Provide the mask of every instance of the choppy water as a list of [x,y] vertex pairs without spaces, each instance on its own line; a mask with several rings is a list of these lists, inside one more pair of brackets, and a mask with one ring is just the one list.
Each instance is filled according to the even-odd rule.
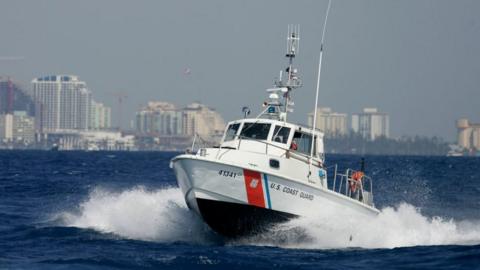
[[[367,173],[373,176],[376,205],[383,211],[376,219],[362,222],[336,208],[335,214],[296,219],[276,227],[263,235],[230,241],[223,239],[214,233],[194,214],[187,209],[168,163],[176,153],[72,152],[1,151],[0,156],[0,268],[85,269],[101,268],[106,269],[193,268],[223,269],[268,268],[336,269],[427,269],[480,269],[480,158],[412,157],[367,157]],[[326,156],[330,164],[337,163],[352,167],[358,167],[359,156]]]

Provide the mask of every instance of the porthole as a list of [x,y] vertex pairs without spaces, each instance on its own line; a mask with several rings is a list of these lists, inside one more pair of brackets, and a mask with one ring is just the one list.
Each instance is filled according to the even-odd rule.
[[278,160],[274,159],[270,159],[269,163],[270,165],[270,167],[277,169],[279,168],[280,164]]

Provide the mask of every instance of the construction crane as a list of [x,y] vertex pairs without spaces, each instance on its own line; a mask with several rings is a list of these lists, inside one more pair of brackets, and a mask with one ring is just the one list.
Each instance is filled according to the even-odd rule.
[[127,92],[123,91],[110,91],[108,93],[116,98],[117,100],[118,107],[117,108],[118,112],[117,121],[117,127],[120,131],[122,126],[123,120],[123,103],[126,98],[128,98]]

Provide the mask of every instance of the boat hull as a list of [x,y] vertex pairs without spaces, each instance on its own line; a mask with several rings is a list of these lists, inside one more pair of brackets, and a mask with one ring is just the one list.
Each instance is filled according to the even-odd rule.
[[264,232],[270,228],[275,224],[285,222],[292,218],[298,217],[295,215],[250,205],[198,198],[196,201],[201,215],[204,221],[216,232],[224,236],[233,238],[240,236],[252,235]]
[[219,234],[229,237],[234,237],[254,234],[270,229],[274,224],[284,222],[294,217],[311,215],[319,211],[330,211],[339,207],[347,211],[363,213],[367,216],[373,216],[377,214],[377,210],[363,205],[359,202],[320,187],[313,187],[301,182],[283,178],[268,172],[263,172],[249,168],[245,168],[219,161],[205,159],[192,155],[185,155],[176,158],[171,162],[179,185],[189,208],[197,212],[210,227]]

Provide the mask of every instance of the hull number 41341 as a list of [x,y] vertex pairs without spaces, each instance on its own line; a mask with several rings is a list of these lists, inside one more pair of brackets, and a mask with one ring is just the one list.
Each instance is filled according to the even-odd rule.
[[230,177],[235,178],[240,175],[240,174],[233,172],[225,170],[219,170],[218,174],[225,177]]

